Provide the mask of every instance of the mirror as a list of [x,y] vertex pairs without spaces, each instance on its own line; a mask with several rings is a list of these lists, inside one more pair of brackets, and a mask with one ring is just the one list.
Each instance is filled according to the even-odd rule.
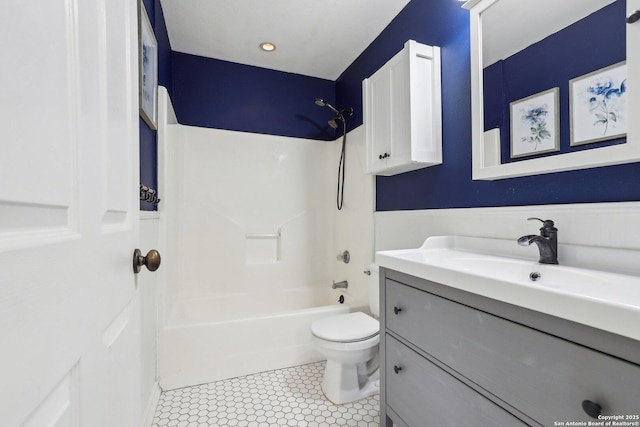
[[[640,24],[625,24],[625,17],[632,11],[640,8],[640,0],[538,0],[534,1],[512,0],[470,0],[463,6],[470,10],[471,38],[472,131],[473,180],[493,180],[635,162],[640,161],[640,142],[637,125],[630,120],[624,132],[607,138],[595,138],[575,142],[573,126],[577,119],[570,117],[570,98],[579,99],[570,94],[570,87],[577,87],[589,73],[617,64],[623,68],[626,57],[627,79],[621,90],[627,93],[625,99],[626,117],[639,117],[640,83],[636,85],[632,70],[638,72],[639,55],[632,56],[629,47],[640,42]],[[557,126],[557,146],[543,151],[514,155],[513,141],[524,141],[514,123],[524,118],[517,109],[521,102],[539,97],[556,113],[545,111]],[[609,113],[611,125],[617,116]],[[550,137],[555,131],[542,134]]]

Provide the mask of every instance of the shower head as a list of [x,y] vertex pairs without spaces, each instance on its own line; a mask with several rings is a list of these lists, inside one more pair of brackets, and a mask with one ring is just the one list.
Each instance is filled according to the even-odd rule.
[[342,121],[344,127],[346,126],[346,122],[344,117],[344,113],[351,117],[353,114],[353,108],[344,109],[339,111],[334,107],[321,98],[315,98],[315,104],[321,107],[327,107],[331,109],[335,113],[335,117],[329,120],[328,124],[331,128],[336,129],[338,128],[338,121]]
[[340,115],[340,112],[334,107],[330,104],[325,101],[325,100],[318,98],[315,99],[315,104],[321,107],[327,107],[331,109],[336,115]]

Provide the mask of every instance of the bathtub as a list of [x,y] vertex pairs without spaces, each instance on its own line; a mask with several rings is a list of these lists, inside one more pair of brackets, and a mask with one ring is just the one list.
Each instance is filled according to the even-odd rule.
[[158,343],[160,352],[158,371],[160,385],[163,390],[172,389],[323,360],[312,344],[310,329],[311,322],[319,318],[368,308],[362,301],[350,301],[346,294],[344,304],[339,304],[338,300],[342,292],[330,289],[290,289],[261,294],[238,294],[209,298],[183,299],[176,302],[160,334]]

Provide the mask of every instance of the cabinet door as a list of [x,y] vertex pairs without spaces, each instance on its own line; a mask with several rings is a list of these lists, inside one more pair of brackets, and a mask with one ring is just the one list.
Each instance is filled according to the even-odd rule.
[[408,52],[403,51],[401,55],[396,55],[388,64],[388,69],[390,84],[389,100],[390,106],[390,135],[387,162],[386,167],[391,168],[412,163],[411,128],[412,130],[410,103],[410,82]]
[[384,68],[377,72],[370,78],[365,81],[364,89],[365,93],[365,110],[366,136],[368,156],[368,172],[373,173],[385,170],[387,166],[387,159],[389,155],[389,145],[391,138],[391,123],[389,119],[391,115],[391,74]]
[[514,427],[527,425],[471,388],[387,334],[386,345],[386,379],[387,403],[410,427],[442,426],[479,427],[488,427],[505,426]]

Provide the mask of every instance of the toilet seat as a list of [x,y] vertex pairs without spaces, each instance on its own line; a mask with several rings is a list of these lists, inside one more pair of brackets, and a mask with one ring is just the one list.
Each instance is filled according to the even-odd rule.
[[333,316],[317,320],[311,326],[311,331],[314,336],[327,341],[344,343],[364,341],[373,338],[379,334],[379,322],[366,314],[361,312],[355,312]]

